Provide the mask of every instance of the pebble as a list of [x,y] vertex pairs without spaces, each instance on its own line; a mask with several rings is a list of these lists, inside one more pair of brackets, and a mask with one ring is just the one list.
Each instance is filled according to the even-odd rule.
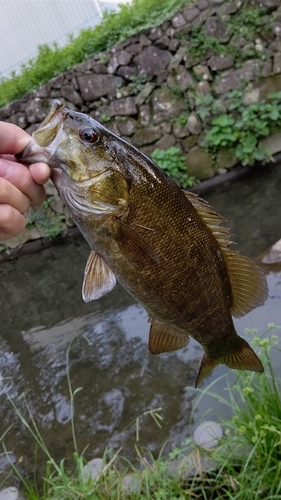
[[19,492],[17,488],[15,487],[9,487],[0,491],[0,500],[19,500],[23,498],[24,497],[19,496]]
[[141,490],[141,478],[134,474],[129,474],[125,476],[124,477],[122,483],[123,489],[129,493],[132,493],[139,494]]
[[[84,477],[90,479],[88,478],[96,479],[104,468],[104,463],[102,459],[100,458],[95,458],[91,460],[83,467],[83,473]],[[1,498],[0,496],[0,500],[2,500]]]
[[207,421],[200,424],[194,431],[193,436],[195,443],[205,449],[209,449],[214,447],[216,447],[223,434],[222,427],[217,423],[213,421]]

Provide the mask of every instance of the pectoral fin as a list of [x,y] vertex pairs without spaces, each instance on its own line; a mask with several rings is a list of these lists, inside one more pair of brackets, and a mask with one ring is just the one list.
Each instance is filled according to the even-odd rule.
[[149,345],[148,343],[149,351],[153,354],[158,354],[172,351],[180,349],[186,346],[189,342],[189,338],[187,335],[183,334],[159,321],[150,318],[151,324],[149,335]]
[[219,364],[224,364],[228,367],[234,369],[244,370],[248,370],[256,372],[263,372],[264,370],[263,366],[260,360],[248,343],[240,337],[238,337],[238,346],[237,350],[233,353],[227,356],[215,359],[211,358],[205,354],[202,359],[198,375],[196,380],[195,387],[197,387],[210,372]]
[[113,289],[116,284],[116,279],[114,274],[101,257],[96,253],[92,251],[88,259],[85,270],[84,274],[84,278],[82,290],[82,296],[84,301],[88,302],[99,298]]
[[120,249],[129,261],[139,264],[141,266],[152,265],[158,262],[158,258],[155,252],[142,236],[136,231],[131,227],[119,219],[117,217],[116,220],[119,224],[119,239],[118,241]]

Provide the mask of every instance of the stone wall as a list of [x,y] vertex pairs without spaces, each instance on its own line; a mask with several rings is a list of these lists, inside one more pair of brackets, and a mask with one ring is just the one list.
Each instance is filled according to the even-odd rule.
[[[229,151],[219,151],[215,163],[204,147],[204,139],[212,117],[207,114],[203,120],[200,111],[205,95],[220,98],[223,113],[227,104],[227,98],[230,91],[241,89],[245,92],[245,101],[250,103],[266,98],[268,94],[281,90],[281,11],[280,0],[200,0],[193,5],[182,9],[171,19],[154,28],[143,31],[105,52],[98,54],[71,70],[54,78],[47,84],[20,99],[8,104],[0,110],[0,119],[15,123],[30,133],[35,130],[46,115],[54,98],[59,98],[68,107],[91,115],[117,134],[131,142],[149,156],[155,148],[166,149],[172,146],[177,146],[186,157],[187,173],[203,180],[224,172],[239,162]],[[281,150],[280,136],[271,138],[270,148],[273,153]],[[47,207],[51,209],[53,204],[57,214],[63,213],[59,202],[55,197]],[[48,186],[49,194],[54,195],[53,187]],[[60,220],[61,227],[65,229],[65,221]]]

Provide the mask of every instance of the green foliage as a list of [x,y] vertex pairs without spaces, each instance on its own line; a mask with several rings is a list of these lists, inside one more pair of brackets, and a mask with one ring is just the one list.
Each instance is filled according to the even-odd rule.
[[185,157],[181,155],[179,148],[175,147],[171,147],[166,150],[155,149],[151,154],[151,158],[176,182],[184,188],[190,187],[194,185],[198,182],[195,177],[189,176],[186,171],[186,164]]
[[175,119],[176,123],[177,123],[182,127],[184,127],[186,125],[188,117],[187,114],[188,113],[184,113],[182,114]]
[[52,46],[44,45],[39,46],[36,58],[30,60],[22,66],[20,74],[11,73],[11,78],[0,78],[0,107],[9,102],[20,97],[47,82],[53,77],[72,68],[95,54],[105,50],[143,29],[157,25],[173,14],[183,5],[188,4],[190,0],[144,0],[133,0],[132,3],[121,3],[119,13],[105,13],[100,24],[93,28],[83,30],[76,38],[70,37],[67,46],[60,48],[55,42]]
[[[226,390],[222,393],[218,394],[210,388],[215,382],[202,391],[197,403],[207,394],[217,400],[230,410],[232,416],[223,422],[225,434],[218,447],[211,453],[212,457],[217,463],[217,472],[215,476],[215,481],[219,489],[223,486],[223,492],[219,498],[233,500],[258,500],[262,498],[266,500],[281,499],[281,399],[280,395],[281,381],[275,377],[270,356],[272,348],[279,351],[277,347],[278,337],[272,334],[273,330],[281,328],[271,323],[268,326],[267,338],[260,338],[256,329],[246,330],[246,334],[251,335],[253,347],[257,350],[265,369],[263,374],[235,371],[237,377],[235,382],[229,381]],[[196,411],[196,406],[192,411]]]
[[206,136],[206,145],[212,154],[216,153],[219,147],[225,147],[234,150],[235,154],[243,165],[250,165],[257,161],[266,161],[270,159],[270,155],[260,142],[260,139],[268,136],[280,128],[281,124],[281,92],[276,93],[269,96],[267,101],[263,100],[248,106],[243,105],[242,95],[237,92],[229,98],[229,110],[235,112],[235,114],[223,114],[213,119],[211,123],[212,126]]
[[[218,55],[233,55],[237,66],[243,61],[255,55],[256,53],[255,49],[242,50],[234,45],[221,42],[217,38],[207,36],[203,26],[192,26],[189,35],[179,35],[179,37],[187,39],[189,43],[188,50],[194,60],[196,61],[204,58],[209,51],[213,52]],[[232,35],[232,39],[240,37],[244,37],[247,41],[251,42],[253,37],[258,35],[262,31],[268,31],[270,28],[270,23],[273,19],[272,16],[267,16],[267,22],[263,19],[263,15],[267,12],[265,8],[257,6],[247,5],[247,2],[243,2],[240,11],[228,19],[228,28]]]
[[62,214],[57,214],[52,211],[49,207],[50,202],[51,198],[47,198],[41,207],[34,208],[32,212],[29,216],[26,221],[26,226],[29,227],[35,226],[43,229],[43,230],[47,238],[53,238],[62,233],[64,228],[63,222],[65,221],[65,216]]
[[189,53],[196,59],[200,59],[205,56],[206,52],[209,50],[213,51],[218,55],[224,54],[233,48],[228,47],[224,44],[214,37],[210,37],[206,36],[206,32],[204,31],[203,27],[199,26],[192,26],[191,31],[188,37],[190,41],[190,44],[188,48]]

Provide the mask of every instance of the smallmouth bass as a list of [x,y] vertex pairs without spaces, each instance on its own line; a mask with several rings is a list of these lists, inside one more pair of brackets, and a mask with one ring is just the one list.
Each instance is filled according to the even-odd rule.
[[91,252],[86,265],[82,293],[85,302],[99,298],[114,287],[117,279],[124,287],[147,311],[150,323],[149,350],[154,354],[176,350],[188,345],[189,335],[202,345],[204,352],[196,382],[197,386],[220,362],[231,368],[263,372],[263,366],[251,347],[237,334],[231,316],[241,317],[264,302],[267,297],[267,282],[262,272],[254,262],[229,248],[231,235],[229,229],[223,226],[224,219],[214,211],[210,205],[192,193],[182,191],[156,164],[133,146],[114,134],[89,116],[64,108],[60,101],[55,101],[47,117],[33,135],[33,139],[17,157],[24,163],[45,162],[51,167],[52,179],[70,214],[90,246]]

